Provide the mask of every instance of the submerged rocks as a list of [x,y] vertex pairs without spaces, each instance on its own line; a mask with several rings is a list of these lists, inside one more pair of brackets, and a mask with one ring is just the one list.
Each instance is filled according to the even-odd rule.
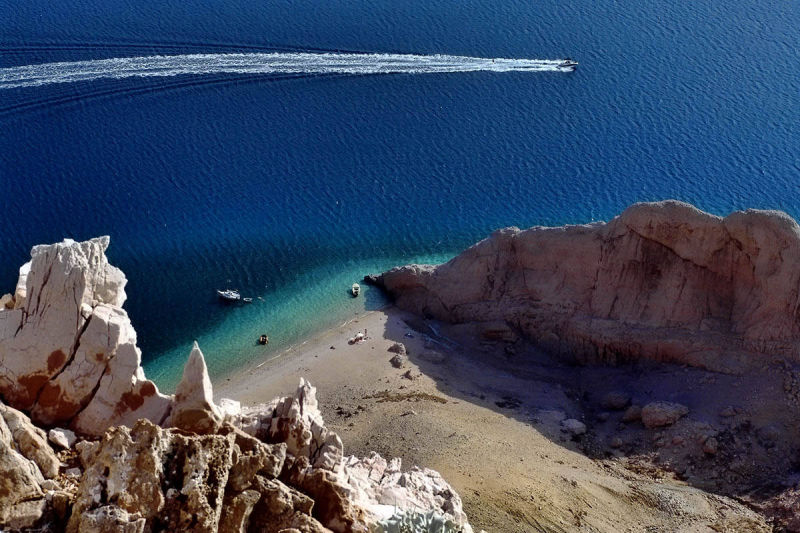
[[800,226],[784,213],[750,210],[721,218],[700,211],[687,204],[671,201],[633,205],[610,222],[552,228],[536,227],[523,231],[516,228],[501,229],[442,266],[411,265],[386,271],[377,279],[403,309],[453,323],[478,322],[478,331],[491,330],[493,337],[505,338],[495,324],[523,334],[551,353],[583,363],[618,363],[642,358],[688,364],[728,372],[740,372],[754,359],[760,363],[766,353],[800,361],[800,320],[795,312],[800,304]]

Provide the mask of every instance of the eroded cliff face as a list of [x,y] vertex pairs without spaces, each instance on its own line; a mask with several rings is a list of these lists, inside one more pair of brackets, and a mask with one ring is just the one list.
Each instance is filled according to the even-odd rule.
[[800,361],[800,226],[784,212],[747,210],[720,219],[681,202],[638,203],[607,223],[522,230],[513,227],[497,231],[447,263],[438,266],[412,265],[393,269],[379,276],[378,281],[395,299],[399,307],[452,323],[481,322],[489,333],[509,328],[520,332],[551,353],[586,363],[616,363],[643,358],[689,364],[727,372],[739,372],[756,358],[774,355]]
[[[3,297],[0,309],[0,450],[0,526],[4,529],[40,528],[44,530],[80,532],[109,531],[141,532],[154,530],[227,532],[299,530],[309,532],[383,532],[402,523],[425,532],[432,516],[449,531],[471,532],[458,495],[435,471],[415,468],[403,473],[399,460],[387,461],[375,453],[365,458],[345,457],[341,438],[325,426],[313,387],[302,379],[295,394],[243,410],[237,401],[223,399],[217,406],[202,352],[195,342],[174,397],[160,394],[154,384],[145,378],[135,333],[122,307],[126,280],[121,271],[108,264],[105,254],[110,239],[104,237],[80,243],[70,241],[33,248],[31,262],[20,268],[20,279],[13,297]],[[82,438],[74,445],[62,430],[55,430],[50,439],[60,451],[50,446],[47,433],[37,426],[71,426]]]

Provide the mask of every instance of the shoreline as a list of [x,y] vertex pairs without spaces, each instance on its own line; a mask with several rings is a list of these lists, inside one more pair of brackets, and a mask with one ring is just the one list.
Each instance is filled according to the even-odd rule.
[[[419,464],[438,471],[461,496],[467,516],[476,531],[577,530],[587,520],[604,531],[638,531],[651,527],[661,531],[738,519],[738,514],[757,521],[738,505],[720,496],[709,497],[702,489],[679,480],[669,469],[654,465],[645,467],[637,456],[590,457],[585,447],[614,436],[598,427],[588,439],[571,439],[560,424],[566,417],[590,421],[576,386],[576,368],[562,365],[526,346],[515,356],[508,356],[502,344],[484,342],[468,327],[436,324],[431,337],[418,332],[428,326],[416,316],[391,305],[363,314],[308,339],[269,361],[259,362],[212,381],[215,401],[228,397],[249,406],[294,392],[301,376],[314,385],[326,426],[341,437],[345,455],[368,456],[372,450],[388,458],[401,457],[404,470]],[[637,381],[633,369],[598,369],[588,378],[597,390]],[[688,381],[684,370],[669,368],[676,377],[643,383],[642,387],[666,389],[680,379],[695,388],[709,373],[694,371]],[[692,509],[684,521],[658,505],[665,489]],[[389,362],[395,354],[387,350],[396,342],[403,342],[409,354],[399,369]],[[369,331],[367,341],[349,346],[348,339],[365,328]]]
[[[296,380],[294,372],[300,372],[305,369],[301,366],[293,370],[293,367],[302,363],[307,367],[312,359],[317,359],[324,354],[329,361],[321,366],[328,367],[335,362],[339,362],[336,351],[329,348],[334,345],[337,350],[346,348],[354,352],[366,346],[368,342],[358,345],[349,345],[345,341],[364,328],[371,329],[377,333],[386,320],[387,314],[395,307],[391,304],[387,304],[377,309],[364,311],[334,327],[324,329],[297,342],[277,353],[259,361],[251,361],[245,366],[237,367],[212,378],[216,398],[231,398],[246,404],[253,404],[270,400],[277,396],[293,393],[300,376],[309,379],[315,387],[322,376],[319,371],[313,371],[311,376],[299,373]],[[280,383],[280,387],[275,386],[277,379]],[[359,327],[353,328],[356,323]]]

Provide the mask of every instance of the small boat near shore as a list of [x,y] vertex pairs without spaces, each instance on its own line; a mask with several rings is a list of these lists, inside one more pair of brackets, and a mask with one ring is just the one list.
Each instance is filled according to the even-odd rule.
[[360,293],[360,286],[358,283],[354,283],[351,287],[351,293],[353,297],[357,297]]
[[225,290],[218,290],[216,291],[219,298],[224,301],[233,302],[237,302],[242,300],[241,294],[237,290],[233,289],[227,289]]

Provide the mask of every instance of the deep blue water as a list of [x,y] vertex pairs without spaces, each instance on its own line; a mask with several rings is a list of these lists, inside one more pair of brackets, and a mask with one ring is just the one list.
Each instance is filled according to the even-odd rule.
[[[574,74],[521,72],[367,76],[307,76],[292,80],[219,74],[146,79],[104,80],[0,90],[0,194],[4,224],[0,236],[0,292],[10,291],[32,244],[110,234],[109,258],[129,276],[127,308],[138,333],[148,375],[167,388],[173,385],[193,338],[200,338],[214,375],[265,356],[252,342],[263,330],[271,333],[270,353],[277,353],[304,336],[381,303],[377,293],[349,301],[345,289],[364,273],[415,260],[442,260],[499,226],[568,223],[608,219],[633,202],[676,197],[718,214],[749,207],[782,209],[800,218],[800,4],[793,2],[561,2],[362,1],[232,2],[225,3],[98,0],[66,2],[0,0],[0,67],[142,55],[312,49],[519,58],[577,58],[581,65]],[[230,309],[216,304],[212,289],[229,284],[265,301]]]

